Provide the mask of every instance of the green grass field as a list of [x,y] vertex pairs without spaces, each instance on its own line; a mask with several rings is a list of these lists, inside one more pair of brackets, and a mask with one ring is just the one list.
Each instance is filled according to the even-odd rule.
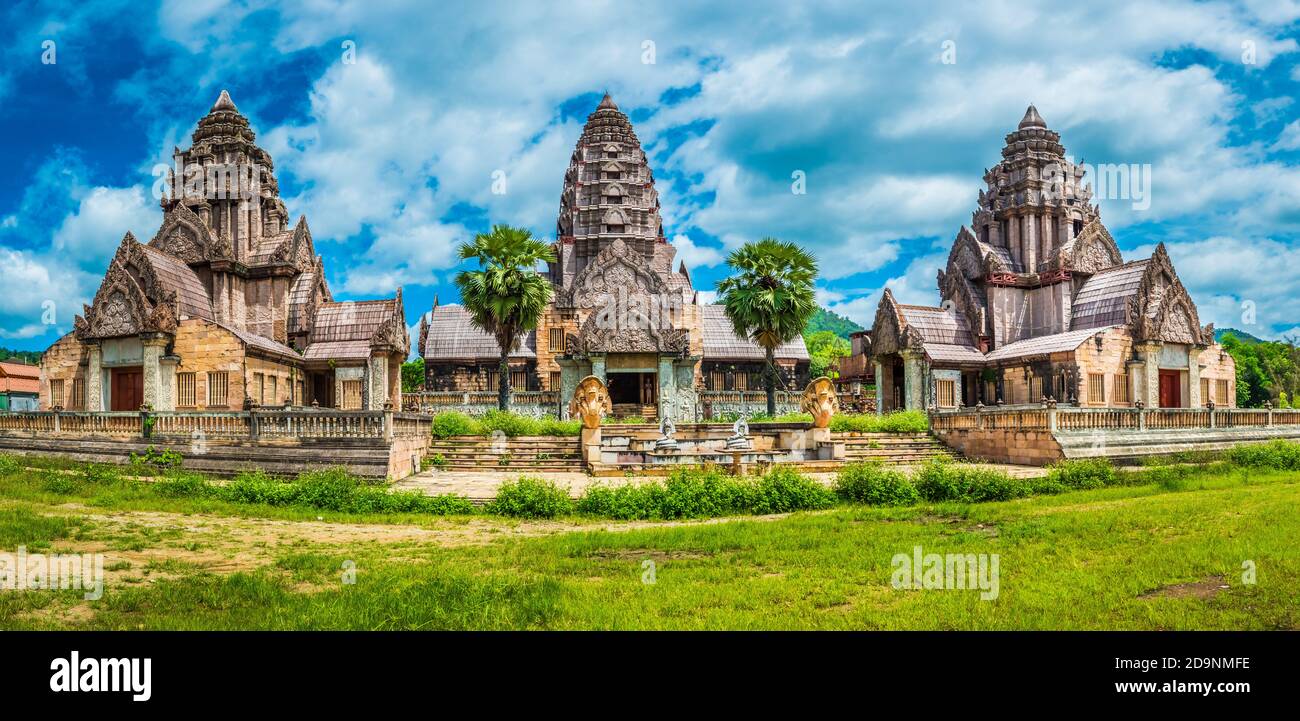
[[[584,518],[526,521],[486,516],[364,515],[187,498],[160,498],[141,483],[59,488],[35,472],[11,473],[0,480],[0,549],[105,554],[106,584],[103,599],[86,602],[79,591],[0,591],[0,628],[212,629],[1300,629],[1300,472],[1216,467],[1176,484],[1127,485],[983,504],[944,503],[892,508],[852,506],[780,516],[674,522],[615,522]],[[926,553],[998,554],[1000,572],[997,599],[982,601],[978,590],[896,590],[891,584],[891,559],[920,545]],[[1243,563],[1255,569],[1255,583],[1243,581]]]

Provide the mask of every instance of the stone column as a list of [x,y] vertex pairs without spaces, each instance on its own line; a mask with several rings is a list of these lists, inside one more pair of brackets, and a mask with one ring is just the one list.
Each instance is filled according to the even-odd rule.
[[1022,232],[1022,217],[1018,215],[1012,215],[1007,218],[1009,232],[1008,247],[1013,258],[1016,262],[1023,262],[1022,247],[1021,242]]
[[1037,247],[1040,231],[1040,217],[1036,214],[1025,215],[1025,225],[1023,243],[1024,249],[1023,262],[1026,272],[1035,272],[1037,267]]
[[1148,342],[1139,345],[1138,349],[1142,354],[1144,365],[1144,391],[1140,399],[1145,403],[1147,408],[1160,408],[1159,387],[1159,370],[1158,355],[1162,344],[1158,342]]
[[175,411],[175,377],[180,358],[173,355],[161,357],[159,361],[159,382],[158,401],[153,410],[162,411]]
[[593,354],[590,356],[592,369],[590,374],[601,380],[603,384],[608,385],[606,371],[606,358],[604,354]]
[[387,361],[386,356],[371,356],[367,361],[366,374],[364,385],[365,393],[364,406],[365,410],[376,411],[383,410],[384,405],[387,401]]
[[904,409],[925,409],[925,404],[922,383],[922,360],[920,351],[906,350],[901,353],[904,361]]
[[102,381],[102,349],[98,343],[89,343],[87,349],[88,365],[86,375],[86,406],[86,410],[94,412],[100,412],[104,410]]
[[1188,376],[1189,385],[1188,392],[1188,408],[1199,408],[1204,406],[1206,399],[1201,398],[1201,393],[1199,372],[1199,356],[1203,350],[1194,346],[1189,347]]
[[161,359],[165,351],[167,341],[166,337],[152,336],[142,337],[143,399],[143,404],[154,409],[159,409],[162,380],[161,375]]
[[876,389],[876,412],[878,416],[883,415],[884,385],[884,375],[883,364],[877,360],[874,364],[874,374]]
[[676,380],[674,371],[673,358],[669,356],[659,356],[657,376],[658,385],[657,394],[659,418],[672,417],[675,422],[685,420],[678,418],[675,407],[676,389]]

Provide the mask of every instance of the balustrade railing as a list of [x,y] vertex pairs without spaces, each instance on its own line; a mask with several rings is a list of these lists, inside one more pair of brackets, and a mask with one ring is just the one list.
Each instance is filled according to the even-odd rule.
[[1064,432],[1081,432],[1101,430],[1158,430],[1260,428],[1277,426],[1300,425],[1300,409],[1240,408],[1213,409],[1207,408],[1083,408],[1071,406],[997,406],[930,411],[930,427],[936,431],[969,430],[1046,430]]
[[350,411],[300,408],[296,409],[258,409],[251,411],[170,411],[108,412],[0,411],[0,434],[32,436],[59,436],[234,439],[282,439],[286,440],[355,438],[384,440],[396,437],[427,437],[431,431],[431,416],[385,411]]

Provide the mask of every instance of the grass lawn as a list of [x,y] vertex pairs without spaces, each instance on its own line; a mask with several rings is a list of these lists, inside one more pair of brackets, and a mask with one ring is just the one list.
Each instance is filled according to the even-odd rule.
[[[208,499],[162,499],[127,484],[63,494],[42,487],[36,474],[17,473],[0,480],[0,550],[103,552],[107,574],[103,599],[85,602],[78,591],[0,591],[0,628],[217,629],[1018,629],[1300,629],[1300,473],[1221,468],[1190,478],[1178,491],[1152,485],[1120,486],[986,504],[928,504],[901,508],[841,507],[826,511],[696,522],[522,521],[483,516],[353,515],[307,509],[231,504]],[[977,590],[897,590],[891,586],[891,559],[920,545],[926,553],[999,554],[998,598],[983,602]],[[1255,584],[1243,583],[1243,562],[1256,568]]]

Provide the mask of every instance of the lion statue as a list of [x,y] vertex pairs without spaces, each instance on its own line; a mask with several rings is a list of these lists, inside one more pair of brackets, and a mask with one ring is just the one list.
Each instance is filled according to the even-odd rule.
[[612,404],[607,390],[603,382],[597,376],[587,376],[578,384],[569,407],[570,415],[581,419],[584,428],[591,429],[599,428],[603,417],[607,413],[612,412]]
[[801,410],[812,415],[814,428],[828,428],[831,418],[838,410],[838,401],[836,392],[833,382],[827,377],[823,376],[810,382],[804,392],[801,404]]

